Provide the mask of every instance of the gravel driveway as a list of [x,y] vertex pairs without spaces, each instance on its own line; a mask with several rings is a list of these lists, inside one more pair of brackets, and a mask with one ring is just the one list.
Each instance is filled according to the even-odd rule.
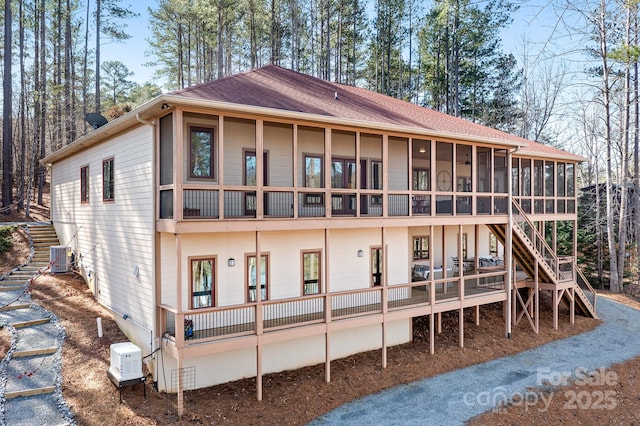
[[[463,424],[472,417],[495,408],[498,403],[520,395],[526,398],[537,398],[528,388],[541,387],[549,383],[560,384],[568,378],[630,359],[640,355],[640,311],[602,297],[598,301],[598,314],[604,322],[592,331],[541,346],[535,349],[415,382],[371,395],[344,405],[311,422],[310,425],[450,425]],[[545,401],[534,401],[541,404]]]

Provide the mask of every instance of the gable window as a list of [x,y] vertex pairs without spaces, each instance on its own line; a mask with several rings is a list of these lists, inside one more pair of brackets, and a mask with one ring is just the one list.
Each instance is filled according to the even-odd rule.
[[372,286],[381,286],[382,284],[383,261],[382,256],[382,247],[371,247],[371,280]]
[[429,236],[419,236],[413,238],[413,260],[420,260],[429,259]]
[[303,257],[302,262],[303,269],[302,274],[303,279],[302,290],[303,295],[319,294],[321,291],[321,283],[320,279],[321,275],[321,251],[314,251],[312,252],[303,252],[302,257]]
[[113,157],[103,161],[103,201],[114,201],[114,159]]
[[189,177],[200,179],[214,179],[214,133],[215,129],[203,127],[190,127],[190,132],[189,171]]
[[[257,301],[257,264],[255,255],[247,255],[247,302],[249,303]],[[268,300],[268,278],[269,274],[268,267],[268,255],[264,254],[261,255],[260,268],[260,290],[261,300]]]
[[191,299],[191,308],[195,309],[215,306],[215,296],[214,292],[215,284],[215,258],[205,258],[203,259],[191,259],[190,263]]
[[81,168],[80,185],[81,199],[81,203],[89,203],[89,166],[85,166]]

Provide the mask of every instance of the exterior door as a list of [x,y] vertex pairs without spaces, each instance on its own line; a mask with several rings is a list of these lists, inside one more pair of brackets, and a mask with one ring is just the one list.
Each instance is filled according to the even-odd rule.
[[[333,158],[331,168],[331,180],[332,188],[356,189],[356,162],[352,159],[343,159]],[[332,214],[341,215],[355,215],[356,203],[356,198],[355,194],[332,194]]]

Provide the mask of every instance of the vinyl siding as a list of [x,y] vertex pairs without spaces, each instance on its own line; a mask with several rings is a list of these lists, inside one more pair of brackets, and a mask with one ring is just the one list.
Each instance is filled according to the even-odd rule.
[[[85,150],[52,166],[52,209],[51,216],[62,244],[69,244],[75,252],[84,274],[91,277],[98,301],[120,315],[127,314],[130,319],[124,326],[133,323],[139,329],[130,331],[133,335],[143,329],[147,338],[153,326],[155,304],[154,287],[154,192],[152,158],[153,129],[147,126],[139,126],[131,131]],[[114,202],[102,202],[102,161],[109,158],[114,158]],[[90,203],[80,204],[80,168],[89,165]],[[134,267],[139,268],[139,276],[134,275]]]

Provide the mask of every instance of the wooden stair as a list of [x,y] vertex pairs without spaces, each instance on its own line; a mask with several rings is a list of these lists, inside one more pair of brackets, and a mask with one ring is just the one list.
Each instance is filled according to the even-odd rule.
[[[549,284],[556,286],[559,282],[557,275],[541,253],[530,240],[522,229],[514,225],[512,235],[512,251],[515,261],[531,280],[534,280],[536,276],[536,263],[537,265],[538,282]],[[582,289],[580,285],[574,285],[575,293],[575,307],[577,312],[582,315],[595,318],[598,318],[594,304],[590,301],[588,296]],[[506,225],[500,224],[489,224],[488,226],[491,231],[502,244],[506,244]],[[582,274],[578,266],[573,262],[574,274],[577,275],[586,282],[586,278]],[[568,298],[569,294],[563,297]]]

